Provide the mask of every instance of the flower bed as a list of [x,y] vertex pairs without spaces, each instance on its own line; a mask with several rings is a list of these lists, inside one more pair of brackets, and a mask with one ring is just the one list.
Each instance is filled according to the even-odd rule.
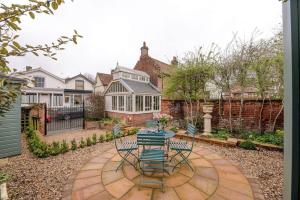
[[[29,128],[26,132],[26,136],[29,148],[30,151],[35,155],[40,158],[45,158],[51,156],[55,156],[59,154],[68,152],[70,150],[75,150],[78,148],[83,148],[87,146],[91,146],[96,144],[99,143],[108,142],[114,139],[115,139],[112,133],[111,132],[107,132],[105,136],[101,134],[98,138],[96,134],[95,135],[94,133],[92,137],[81,138],[81,139],[78,144],[74,138],[70,143],[65,140],[61,141],[63,142],[57,141],[53,141],[52,144],[48,144],[42,141],[36,132],[33,128]],[[121,137],[123,137],[136,134],[137,133],[139,129],[137,128],[127,128],[125,131],[121,132]]]

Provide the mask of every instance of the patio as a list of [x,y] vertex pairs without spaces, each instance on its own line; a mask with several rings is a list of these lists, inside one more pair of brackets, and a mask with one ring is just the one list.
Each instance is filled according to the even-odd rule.
[[92,199],[160,199],[168,200],[185,199],[194,200],[209,199],[213,200],[222,199],[240,199],[244,200],[251,199],[264,199],[264,198],[255,179],[247,178],[240,170],[238,166],[198,143],[196,143],[193,152],[189,158],[195,171],[190,170],[186,164],[182,166],[176,171],[165,178],[165,191],[163,194],[160,189],[142,187],[138,190],[138,185],[140,177],[139,172],[135,170],[132,166],[126,163],[122,169],[115,171],[121,159],[113,145],[102,153],[95,156],[81,166],[79,170],[74,172],[69,178],[63,192],[63,199],[71,199],[75,200]]

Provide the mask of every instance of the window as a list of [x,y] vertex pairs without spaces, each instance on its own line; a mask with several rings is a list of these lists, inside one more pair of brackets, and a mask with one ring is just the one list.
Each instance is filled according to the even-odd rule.
[[120,111],[124,111],[125,107],[124,109],[125,104],[124,100],[124,96],[118,96],[118,110]]
[[54,94],[53,97],[53,106],[62,106],[63,104],[63,95],[61,94]]
[[142,111],[143,111],[143,96],[136,96],[136,110],[137,112]]
[[133,96],[130,95],[126,96],[126,111],[132,111],[132,97]]
[[160,110],[160,96],[154,96],[153,99],[153,110],[157,110],[155,111]]
[[138,80],[138,75],[135,74],[131,74],[131,78],[135,80]]
[[130,73],[123,72],[122,75],[123,78],[130,78]]
[[112,110],[117,110],[117,96],[112,96]]
[[139,80],[141,81],[145,81],[146,78],[143,76],[139,76]]
[[113,82],[108,90],[108,93],[114,93],[123,92],[127,92],[127,90],[122,84],[118,82],[114,82],[114,84]]
[[29,103],[27,104],[33,103],[37,103],[37,95],[34,93],[28,93],[21,99],[23,100],[22,103]]
[[82,80],[75,80],[75,90],[84,90],[84,81]]
[[145,111],[149,111],[152,110],[152,96],[145,96]]
[[43,88],[45,83],[45,78],[43,77],[34,77],[34,85],[35,87],[39,87]]
[[82,95],[74,95],[74,105],[79,105],[83,104],[83,102]]

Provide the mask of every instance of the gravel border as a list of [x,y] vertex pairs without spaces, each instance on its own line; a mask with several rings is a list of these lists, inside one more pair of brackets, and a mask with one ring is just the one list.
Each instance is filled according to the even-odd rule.
[[[9,197],[12,199],[44,200],[49,199],[53,200],[62,198],[62,189],[68,179],[68,177],[90,158],[114,146],[112,142],[106,143],[99,143],[93,146],[80,149],[56,156],[41,159],[37,158],[27,149],[27,145],[24,136],[22,142],[23,151],[21,155],[10,158],[7,165],[3,167],[0,167],[1,170],[11,175],[11,179],[7,182]],[[252,177],[257,178],[266,200],[278,200],[283,198],[282,194],[283,180],[283,153],[265,150],[253,151],[244,150],[239,148],[230,148],[212,145],[204,143],[199,143],[203,146],[213,151],[218,153],[227,159],[238,165],[247,177]]]

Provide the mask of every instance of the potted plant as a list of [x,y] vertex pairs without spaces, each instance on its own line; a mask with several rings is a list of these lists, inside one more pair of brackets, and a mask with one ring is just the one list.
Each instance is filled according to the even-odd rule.
[[9,176],[9,175],[3,172],[0,172],[0,199],[3,200],[8,200],[7,190],[6,185],[7,180],[8,182]]
[[161,128],[162,129],[164,130],[168,125],[168,123],[174,118],[170,115],[166,114],[157,114],[159,115],[155,116],[155,119],[157,119]]

